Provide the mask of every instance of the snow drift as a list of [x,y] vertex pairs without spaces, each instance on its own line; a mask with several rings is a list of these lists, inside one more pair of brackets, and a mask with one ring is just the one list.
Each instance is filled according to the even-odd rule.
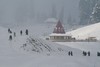
[[95,37],[100,40],[100,22],[95,24],[94,24],[80,28],[72,31],[66,32],[66,34],[70,34],[74,37],[78,39],[85,39],[89,37]]

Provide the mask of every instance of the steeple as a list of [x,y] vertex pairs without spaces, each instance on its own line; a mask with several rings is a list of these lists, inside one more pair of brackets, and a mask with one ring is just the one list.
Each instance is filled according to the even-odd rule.
[[53,33],[61,34],[65,34],[65,32],[64,28],[61,23],[60,20],[59,20],[55,28],[54,29]]

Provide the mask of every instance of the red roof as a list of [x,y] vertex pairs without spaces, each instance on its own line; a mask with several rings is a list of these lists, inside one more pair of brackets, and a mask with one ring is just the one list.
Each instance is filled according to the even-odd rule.
[[65,33],[64,28],[61,23],[60,20],[59,20],[56,26],[56,29],[55,27],[53,33],[57,33],[60,34],[58,33],[63,34]]

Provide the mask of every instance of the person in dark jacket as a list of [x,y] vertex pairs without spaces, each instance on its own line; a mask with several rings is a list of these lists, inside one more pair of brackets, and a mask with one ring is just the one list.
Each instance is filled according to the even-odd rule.
[[73,52],[71,51],[69,51],[68,54],[69,56],[73,56]]
[[73,56],[73,52],[71,50],[71,56]]
[[88,52],[88,56],[90,56],[90,52]]
[[9,27],[8,32],[8,33],[12,33],[12,32]]
[[27,28],[25,33],[26,33],[27,36],[28,34],[28,30]]
[[22,29],[20,32],[20,35],[22,35],[23,31],[22,33]]
[[87,54],[84,50],[83,52],[83,56],[86,56]]
[[97,56],[100,56],[100,52],[97,52]]
[[9,40],[12,40],[12,35],[10,35],[9,38]]
[[70,56],[70,52],[68,52],[69,57]]

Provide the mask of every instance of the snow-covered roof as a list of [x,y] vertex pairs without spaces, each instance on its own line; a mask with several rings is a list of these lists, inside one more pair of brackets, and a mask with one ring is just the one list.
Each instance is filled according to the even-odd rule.
[[48,36],[71,36],[71,34],[61,34],[53,33]]

